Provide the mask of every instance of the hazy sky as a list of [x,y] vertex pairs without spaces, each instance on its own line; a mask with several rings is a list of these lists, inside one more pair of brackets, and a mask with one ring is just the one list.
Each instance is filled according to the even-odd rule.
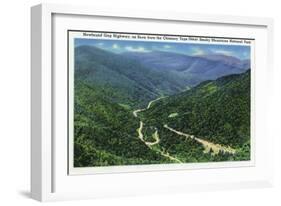
[[160,42],[144,41],[119,40],[111,40],[89,39],[75,38],[75,46],[86,45],[96,46],[96,47],[112,52],[116,53],[131,52],[141,52],[162,51],[179,53],[193,56],[197,55],[220,54],[236,57],[242,59],[250,59],[250,46],[238,45],[225,45],[205,44],[183,43]]

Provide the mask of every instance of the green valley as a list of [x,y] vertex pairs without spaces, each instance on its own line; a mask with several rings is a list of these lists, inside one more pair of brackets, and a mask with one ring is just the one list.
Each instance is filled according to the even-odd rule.
[[[242,67],[245,63],[239,63],[237,59],[230,59],[234,62],[227,62],[227,58],[220,60],[208,59],[204,57],[186,57],[182,54],[160,53],[130,54],[115,53],[92,46],[83,46],[75,47],[74,107],[74,167],[90,167],[103,166],[181,163],[232,161],[241,161],[250,160],[251,147],[250,136],[251,124],[250,120],[251,102],[251,70]],[[208,80],[204,66],[212,63],[212,78]],[[174,60],[173,64],[164,64],[159,62],[162,56]],[[197,74],[196,81],[192,80],[195,74],[195,65],[201,70],[196,70]],[[168,71],[173,65],[181,70]],[[219,74],[223,67],[230,70]],[[204,71],[204,77],[200,78],[200,71]],[[188,65],[193,72],[188,73]],[[233,72],[237,66],[239,73]],[[182,66],[175,63],[182,62]]]

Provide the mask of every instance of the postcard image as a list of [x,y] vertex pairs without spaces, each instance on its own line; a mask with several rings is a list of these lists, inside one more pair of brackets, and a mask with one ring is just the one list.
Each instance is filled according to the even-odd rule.
[[70,112],[69,125],[69,135],[70,164],[75,168],[142,165],[177,164],[251,161],[251,76],[253,61],[252,54],[254,39],[249,39],[171,35],[157,34],[144,34],[86,31],[68,31],[69,39],[69,69],[69,108]]

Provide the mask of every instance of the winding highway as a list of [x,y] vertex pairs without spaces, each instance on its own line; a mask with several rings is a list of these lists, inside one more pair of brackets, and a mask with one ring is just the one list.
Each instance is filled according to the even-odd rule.
[[165,128],[181,136],[183,136],[187,138],[190,138],[195,140],[201,144],[202,144],[205,150],[204,151],[205,153],[209,153],[212,149],[213,152],[212,153],[216,155],[220,152],[234,154],[236,153],[236,150],[228,146],[224,146],[219,144],[217,144],[204,140],[200,138],[198,138],[193,135],[187,134],[176,130],[170,127],[166,124],[165,123],[164,128]]
[[[157,128],[155,128],[155,131],[152,136],[155,141],[153,142],[149,142],[144,140],[144,136],[142,132],[144,124],[140,119],[140,125],[138,129],[137,130],[139,139],[143,142],[148,146],[152,146],[157,144],[161,141],[160,140]],[[146,108],[142,109],[138,109],[133,111],[133,115],[136,117],[138,117],[138,113],[146,110],[150,108],[153,102],[155,102],[161,99],[166,98],[164,97],[160,97],[156,99],[149,102]]]
[[[153,146],[159,144],[160,140],[157,128],[155,128],[155,132],[152,135],[152,136],[155,141],[153,142],[146,141],[144,140],[144,136],[142,132],[144,125],[144,124],[140,119],[140,125],[138,129],[137,127],[138,138],[147,145],[150,149],[155,150],[155,151],[160,153],[163,156],[169,159],[174,162],[180,163],[184,163],[183,162],[175,157],[171,156],[168,152],[164,152],[164,150],[154,149]],[[160,97],[156,99],[149,102],[146,108],[134,110],[133,113],[134,117],[138,118],[138,113],[146,110],[150,108],[152,104],[153,103],[161,99],[166,98],[164,97]]]
[[[180,131],[178,131],[170,127],[166,124],[164,124],[163,127],[176,134],[183,137],[192,139],[196,141],[201,144],[204,148],[204,153],[209,153],[211,151],[212,155],[216,155],[220,153],[221,152],[225,153],[234,154],[236,153],[236,150],[228,146],[225,146],[218,144],[213,143],[194,136],[194,135],[187,134]],[[143,130],[144,126],[144,122],[140,120],[139,128],[137,128],[138,138],[146,145],[151,149],[157,151],[155,152],[159,152],[162,156],[169,158],[169,159],[174,162],[183,163],[182,161],[166,152],[163,149],[162,151],[152,146],[159,144],[160,140],[160,139],[157,128],[155,128],[155,132],[152,134],[152,138],[156,141],[150,142],[145,140],[144,137]],[[161,99],[166,98],[164,97],[160,97],[156,99],[149,102],[146,108],[138,109],[133,111],[133,115],[137,118],[139,112],[142,112],[150,108],[153,103]]]

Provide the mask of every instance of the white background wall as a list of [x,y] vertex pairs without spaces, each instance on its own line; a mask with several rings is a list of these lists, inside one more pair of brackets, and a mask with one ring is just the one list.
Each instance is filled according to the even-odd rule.
[[[30,107],[30,91],[30,41],[29,37],[30,23],[30,6],[40,3],[40,1],[32,0],[5,0],[1,1],[0,14],[1,30],[0,37],[0,121],[0,205],[35,205],[39,203],[28,198],[29,186],[30,158]],[[278,6],[278,0],[235,0],[231,1],[221,0],[197,0],[193,1],[183,0],[113,0],[59,0],[48,2],[79,4],[96,6],[100,5],[115,8],[121,7],[145,10],[173,11],[199,13],[216,14],[224,14],[248,16],[262,16],[275,18],[275,86],[274,107],[270,109],[272,110],[271,118],[272,130],[275,135],[275,166],[276,184],[275,188],[269,189],[257,189],[233,191],[220,191],[171,195],[120,198],[112,199],[89,200],[78,202],[60,202],[54,204],[65,205],[75,205],[79,204],[88,205],[153,205],[236,205],[280,205],[281,201],[281,187],[279,174],[281,174],[281,149],[281,133],[280,131],[281,123],[280,119],[281,113],[280,107],[281,103],[281,67],[280,63],[281,53],[280,47],[281,27],[281,19],[280,6]]]

